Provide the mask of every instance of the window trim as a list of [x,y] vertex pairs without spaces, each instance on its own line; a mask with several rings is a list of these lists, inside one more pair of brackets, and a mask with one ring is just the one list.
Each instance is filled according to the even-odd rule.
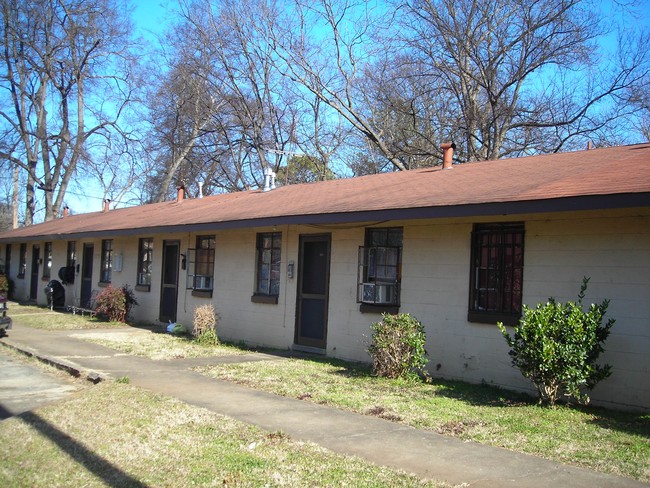
[[[138,259],[136,273],[136,284],[135,289],[138,291],[144,291],[149,292],[151,289],[151,284],[153,260],[153,247],[154,241],[153,237],[148,237],[144,238],[140,238],[138,242]],[[149,283],[141,282],[141,275],[147,275]],[[146,274],[142,272],[143,266],[146,264],[149,270]],[[147,259],[143,259],[146,253]],[[148,247],[144,246],[148,243]]]
[[51,278],[51,273],[53,262],[52,258],[53,246],[51,241],[49,241],[44,243],[44,259],[42,277],[42,281],[49,281]]
[[[186,282],[186,289],[192,289],[191,296],[206,298],[211,298],[214,290],[214,274],[216,247],[216,235],[202,235],[196,237],[196,247],[188,249],[187,256],[188,260]],[[196,277],[210,278],[211,288],[196,288]],[[211,274],[196,274],[197,266],[201,264],[206,264],[206,270],[211,271]],[[199,251],[212,251],[206,254],[208,258],[205,263],[198,260],[199,255]],[[200,247],[204,241],[209,241],[208,247]]]
[[[251,298],[252,303],[277,304],[279,300],[281,277],[282,236],[282,232],[274,231],[266,232],[257,233],[256,240],[255,283],[255,290]],[[264,252],[268,250],[271,254],[269,266],[268,289],[267,293],[260,291],[260,279],[263,262]],[[278,254],[278,280],[272,278],[274,257],[276,251]],[[270,237],[271,241],[271,248],[264,247],[264,240]],[[277,280],[277,292],[272,294],[273,284]]]
[[[105,239],[101,241],[100,277],[99,286],[105,286],[111,284],[112,280],[113,252],[113,239]],[[108,280],[104,279],[108,276]]]
[[17,275],[17,279],[24,279],[26,274],[27,262],[27,243],[20,243],[19,256],[19,265]]
[[[516,325],[521,317],[523,297],[525,239],[525,222],[505,222],[503,223],[490,223],[474,224],[471,237],[471,252],[469,289],[468,318],[470,322],[495,324],[502,321],[505,325]],[[478,282],[477,274],[481,268],[480,264],[488,264],[478,262],[481,258],[481,248],[485,247],[479,239],[483,235],[497,236],[498,242],[490,247],[496,248],[498,255],[494,258],[499,268],[494,268],[496,276],[496,281],[499,306],[496,310],[481,310],[477,305]],[[509,311],[504,309],[504,301],[506,269],[511,269],[511,282],[514,286],[514,276],[516,269],[520,269],[520,287],[517,291],[513,285],[510,291],[510,303],[518,292],[517,300],[519,305],[519,311]],[[520,236],[520,243],[514,242],[510,244],[510,248],[514,249],[520,246],[520,262],[519,266],[514,266],[515,256],[513,252],[511,259],[512,267],[505,266],[507,245],[502,238],[508,234]]]
[[70,266],[74,267],[76,264],[76,241],[72,240],[74,241],[68,241],[67,244],[66,262],[66,266],[70,267]]
[[[403,227],[384,227],[382,228],[366,228],[365,245],[359,246],[358,255],[357,284],[357,301],[360,305],[360,313],[398,313],[401,302],[401,276],[403,245]],[[380,277],[376,270],[371,276],[370,271],[371,265],[371,254],[377,255],[381,254],[386,255],[390,252],[396,254],[396,264],[382,265],[394,268],[394,278]],[[375,245],[372,237],[374,232],[386,232],[385,244],[390,244],[390,234],[397,231],[400,235],[400,245]],[[377,284],[394,287],[395,298],[391,301],[377,301]],[[370,285],[374,285],[374,301],[364,300],[363,294]]]

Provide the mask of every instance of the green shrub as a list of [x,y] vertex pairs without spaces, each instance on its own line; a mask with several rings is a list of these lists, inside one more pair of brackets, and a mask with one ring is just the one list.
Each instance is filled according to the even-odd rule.
[[371,325],[373,343],[369,347],[368,351],[372,358],[373,373],[379,376],[391,378],[418,379],[420,374],[424,372],[424,368],[428,361],[426,357],[424,327],[416,318],[406,313],[396,315],[382,314],[382,321]]
[[106,317],[107,320],[112,321],[125,322],[133,306],[138,304],[133,291],[127,284],[120,288],[115,288],[110,285],[97,294],[95,310],[99,315]]
[[591,304],[587,312],[583,311],[582,303],[587,287],[589,278],[584,277],[577,302],[558,303],[552,298],[545,304],[538,304],[534,310],[523,305],[523,315],[518,326],[514,327],[514,335],[511,337],[502,323],[497,324],[511,349],[512,364],[519,368],[524,377],[529,378],[538,390],[540,403],[554,405],[561,394],[587,404],[589,400],[585,390],[591,390],[600,381],[611,375],[611,367],[607,365],[601,366],[594,363],[603,349],[602,345],[608,336],[615,320],[611,318],[602,326],[603,318],[608,308],[609,300],[605,300],[600,304]]
[[207,346],[211,346],[219,344],[219,340],[216,332],[217,320],[217,315],[212,304],[205,304],[195,309],[194,316],[192,334],[196,342]]
[[124,284],[121,289],[124,294],[125,298],[125,306],[126,308],[125,319],[129,317],[132,310],[134,306],[138,305],[138,303],[133,290],[128,284]]

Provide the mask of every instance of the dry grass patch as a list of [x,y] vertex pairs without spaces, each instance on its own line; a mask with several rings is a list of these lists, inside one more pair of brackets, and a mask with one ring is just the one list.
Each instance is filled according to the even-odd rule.
[[366,366],[329,359],[285,360],[215,365],[196,369],[209,376],[232,381],[277,394],[372,415],[449,435],[532,454],[558,461],[650,482],[650,415],[615,412],[602,409],[561,406],[554,408],[539,407],[533,398],[484,385],[472,385],[460,382],[433,381],[429,384],[373,377]]
[[399,486],[443,486],[385,468],[378,467],[354,457],[340,456],[313,444],[294,441],[282,433],[265,431],[161,395],[157,395],[126,384],[104,383],[74,395],[71,399],[0,423],[0,445],[12,447],[2,451],[0,467],[0,485],[16,487],[47,486],[175,486],[353,486],[368,487]]
[[100,333],[102,332],[93,333],[75,334],[73,337],[98,344],[124,353],[148,358],[154,360],[165,360],[243,354],[247,352],[235,347],[221,344],[212,346],[203,345],[195,342],[188,338],[148,332],[136,333],[128,332],[122,333],[116,332]]
[[103,321],[95,317],[76,315],[58,310],[53,311],[46,307],[42,307],[31,305],[23,305],[13,302],[8,304],[9,310],[9,315],[16,324],[46,330],[74,330],[108,328],[122,328],[127,326],[124,323]]

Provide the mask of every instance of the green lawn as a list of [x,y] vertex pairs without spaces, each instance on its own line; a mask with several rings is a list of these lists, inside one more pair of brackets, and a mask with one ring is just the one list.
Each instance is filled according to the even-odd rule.
[[198,368],[201,373],[278,394],[376,416],[449,435],[531,454],[562,462],[650,482],[650,415],[616,412],[598,408],[581,408],[561,405],[554,408],[541,407],[530,397],[485,385],[473,385],[461,382],[439,381],[412,383],[373,377],[366,366],[323,358],[319,359],[281,359],[273,361],[220,364]]
[[[203,374],[282,395],[376,416],[449,435],[531,454],[570,464],[650,482],[650,414],[626,413],[597,408],[588,408],[560,405],[555,408],[541,407],[530,397],[485,385],[435,380],[430,383],[410,383],[373,377],[367,366],[324,358],[288,359],[280,357],[276,360],[220,364],[216,360],[213,365],[197,369]],[[125,334],[117,340],[115,333],[103,335],[99,330],[97,337],[84,335],[83,339],[94,341],[121,351],[156,359],[172,359],[181,357],[210,356],[251,352],[225,345],[211,347],[201,346],[189,340],[162,334]]]
[[313,444],[292,440],[280,432],[268,432],[168,397],[151,393],[128,384],[109,382],[86,388],[67,400],[0,422],[0,486],[15,487],[54,486],[187,487],[193,486],[244,487],[287,486],[348,486],[352,487],[419,486],[435,487],[444,485],[419,480],[407,474],[376,466],[357,458],[339,455]]

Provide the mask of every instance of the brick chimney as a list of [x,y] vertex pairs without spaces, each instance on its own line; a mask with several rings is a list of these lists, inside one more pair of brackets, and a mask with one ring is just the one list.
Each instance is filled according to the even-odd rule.
[[105,199],[104,202],[103,212],[105,213],[109,211],[110,209],[110,204],[111,200],[109,199]]
[[63,211],[63,218],[68,217],[69,215],[69,208],[68,206],[64,206]]
[[179,203],[183,201],[185,197],[185,189],[183,184],[181,184],[181,185],[177,187],[177,198],[176,202]]
[[440,147],[443,151],[443,160],[442,169],[451,169],[453,162],[453,153],[456,146],[453,142],[445,142],[447,143],[442,143]]

